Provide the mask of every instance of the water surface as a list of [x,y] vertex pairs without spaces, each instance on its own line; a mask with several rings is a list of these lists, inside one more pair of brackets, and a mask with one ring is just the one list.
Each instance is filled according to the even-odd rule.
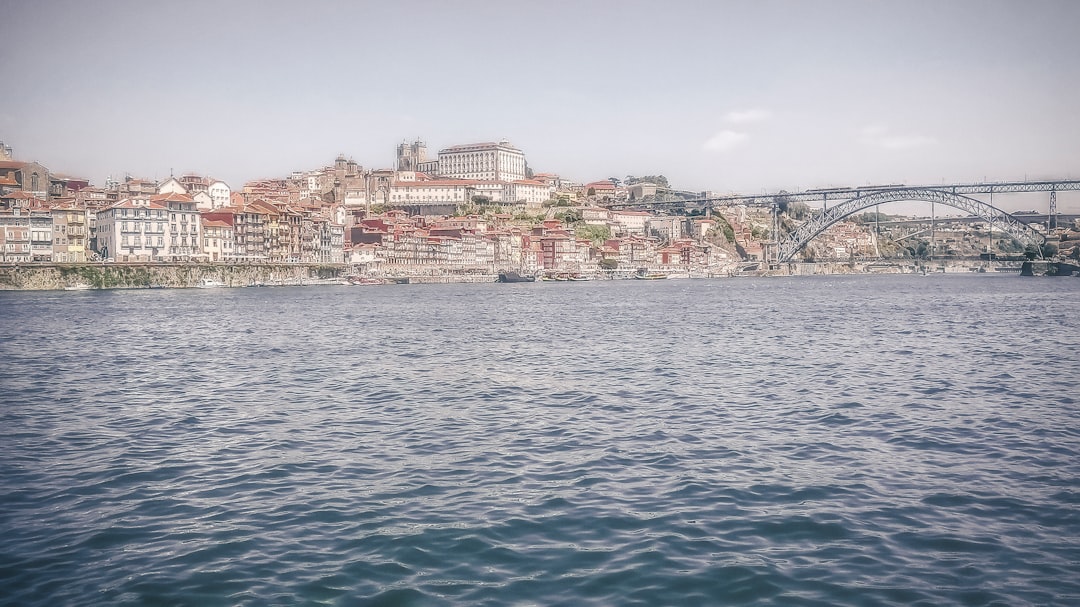
[[1076,421],[1080,279],[949,275],[466,285],[0,293],[0,358],[3,362],[0,432],[0,603],[26,605],[88,604],[583,605],[1076,605],[1080,601],[1080,436]]

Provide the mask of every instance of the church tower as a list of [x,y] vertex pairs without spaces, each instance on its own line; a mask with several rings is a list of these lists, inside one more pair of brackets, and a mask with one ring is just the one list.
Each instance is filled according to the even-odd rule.
[[427,152],[426,143],[418,139],[411,144],[404,142],[398,145],[397,152],[397,171],[417,171],[419,165],[427,160]]

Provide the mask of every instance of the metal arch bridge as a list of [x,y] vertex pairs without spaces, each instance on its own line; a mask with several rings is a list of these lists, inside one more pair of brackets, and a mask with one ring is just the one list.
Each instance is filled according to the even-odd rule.
[[920,201],[944,204],[982,218],[1011,235],[1023,244],[1041,246],[1046,240],[1041,233],[1002,210],[969,196],[933,188],[903,188],[874,191],[848,199],[824,210],[810,218],[777,244],[775,263],[787,263],[812,240],[829,227],[855,213],[880,204],[903,201]]
[[[1046,241],[1043,235],[1007,212],[968,195],[975,194],[1050,192],[1050,217],[1056,215],[1056,191],[1080,190],[1080,180],[1044,181],[961,184],[934,186],[914,186],[894,185],[810,190],[793,193],[783,192],[761,196],[743,195],[612,205],[612,208],[683,208],[687,205],[699,205],[708,210],[715,206],[729,204],[742,204],[775,207],[782,202],[821,202],[824,208],[776,244],[775,264],[788,262],[811,241],[830,226],[859,211],[881,204],[904,201],[920,201],[944,204],[985,219],[994,226],[1004,230],[1023,244],[1041,245]],[[830,207],[830,200],[838,202]]]

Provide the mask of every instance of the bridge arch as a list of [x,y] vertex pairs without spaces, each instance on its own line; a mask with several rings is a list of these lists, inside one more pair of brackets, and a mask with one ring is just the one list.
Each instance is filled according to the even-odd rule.
[[1045,241],[1045,236],[1004,211],[977,199],[947,191],[931,188],[899,188],[886,190],[877,190],[860,195],[837,204],[806,221],[778,244],[776,263],[787,263],[811,241],[832,225],[855,213],[880,204],[904,201],[918,201],[940,203],[982,218],[1008,233],[1025,245],[1032,244],[1040,247]]

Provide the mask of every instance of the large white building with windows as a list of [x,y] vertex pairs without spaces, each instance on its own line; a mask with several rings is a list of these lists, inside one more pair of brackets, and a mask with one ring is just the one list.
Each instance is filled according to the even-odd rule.
[[121,200],[108,208],[97,213],[97,237],[98,251],[105,257],[113,258],[117,261],[167,261],[168,211],[165,204],[153,201],[148,198],[130,198]]
[[511,145],[508,141],[503,140],[496,143],[480,143],[454,146],[439,151],[438,174],[443,177],[491,181],[511,182],[526,179],[526,162],[524,153]]

